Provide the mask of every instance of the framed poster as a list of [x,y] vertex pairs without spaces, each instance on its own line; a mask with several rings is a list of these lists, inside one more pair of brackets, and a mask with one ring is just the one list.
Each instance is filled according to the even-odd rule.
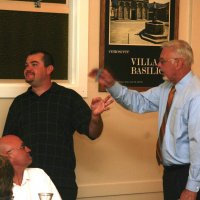
[[[143,91],[147,89],[158,85],[163,82],[162,76],[157,64],[161,50],[161,43],[174,39],[177,39],[178,33],[179,0],[101,0],[100,34],[100,55],[99,67],[108,69],[115,79],[123,85],[135,89],[139,91]],[[104,91],[106,90],[99,85],[99,91]]]

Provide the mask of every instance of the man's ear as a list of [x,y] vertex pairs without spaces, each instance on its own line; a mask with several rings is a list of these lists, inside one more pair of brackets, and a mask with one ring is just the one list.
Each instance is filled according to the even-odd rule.
[[54,70],[54,66],[53,65],[49,65],[47,68],[47,73],[50,75]]
[[180,69],[184,66],[185,62],[184,64],[185,60],[182,58],[180,58],[176,60],[176,69]]

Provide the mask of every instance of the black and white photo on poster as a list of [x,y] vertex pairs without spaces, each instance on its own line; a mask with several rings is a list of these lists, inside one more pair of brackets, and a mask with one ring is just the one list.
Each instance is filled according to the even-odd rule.
[[[163,42],[177,38],[178,28],[178,18],[177,20],[179,1],[177,0],[103,0],[101,2],[101,22],[100,45],[100,67],[104,67],[108,69],[116,79],[122,84],[138,90],[144,90],[157,85],[163,81],[160,71],[157,65],[161,49],[160,47]],[[104,91],[104,89],[100,87],[100,91]]]

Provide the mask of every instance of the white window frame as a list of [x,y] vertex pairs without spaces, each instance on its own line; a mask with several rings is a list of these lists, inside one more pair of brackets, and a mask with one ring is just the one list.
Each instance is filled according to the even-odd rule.
[[[44,12],[69,13],[69,39],[68,48],[69,46],[68,55],[68,80],[52,80],[65,87],[73,89],[79,93],[83,97],[87,97],[88,57],[88,30],[89,8],[89,0],[68,0],[66,4],[57,4],[41,3],[41,8],[34,8],[34,2],[17,2],[17,9],[13,9],[13,5],[16,5],[16,1],[1,0],[0,5],[0,10],[18,10],[23,11]],[[23,79],[17,80],[10,80],[0,79],[0,98],[13,98],[22,93],[26,91],[29,86]],[[11,55],[8,55],[9,60]]]

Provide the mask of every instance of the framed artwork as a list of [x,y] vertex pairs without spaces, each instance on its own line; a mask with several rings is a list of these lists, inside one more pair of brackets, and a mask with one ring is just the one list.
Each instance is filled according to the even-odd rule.
[[25,62],[25,58],[28,53],[33,50],[44,50],[51,53],[54,57],[56,69],[52,76],[53,79],[60,80],[67,80],[68,78],[68,36],[68,14],[62,13],[54,13],[32,12],[22,11],[0,10],[0,23],[1,27],[0,34],[1,41],[0,56],[0,79],[24,79],[23,73]]
[[40,49],[48,51],[53,55],[55,63],[55,70],[52,75],[52,79],[64,87],[70,88],[78,92],[83,97],[87,97],[88,65],[88,30],[89,0],[79,1],[81,0],[41,0],[41,7],[35,7],[36,0],[15,1],[11,0],[6,0],[0,3],[0,22],[1,26],[0,35],[1,45],[0,52],[0,98],[14,98],[25,91],[26,91],[29,86],[24,80],[23,73],[26,54],[32,50],[36,49]]
[[[100,50],[99,54],[100,58],[99,63],[99,67],[108,69],[115,79],[123,85],[141,91],[147,90],[147,89],[158,85],[163,82],[162,76],[157,64],[161,50],[161,43],[178,38],[178,27],[179,5],[179,0],[101,0],[100,33]],[[99,85],[99,91],[102,92],[106,90]]]
[[40,2],[41,4],[46,3],[59,3],[64,4],[68,3],[68,0],[16,0],[19,1],[32,2]]

